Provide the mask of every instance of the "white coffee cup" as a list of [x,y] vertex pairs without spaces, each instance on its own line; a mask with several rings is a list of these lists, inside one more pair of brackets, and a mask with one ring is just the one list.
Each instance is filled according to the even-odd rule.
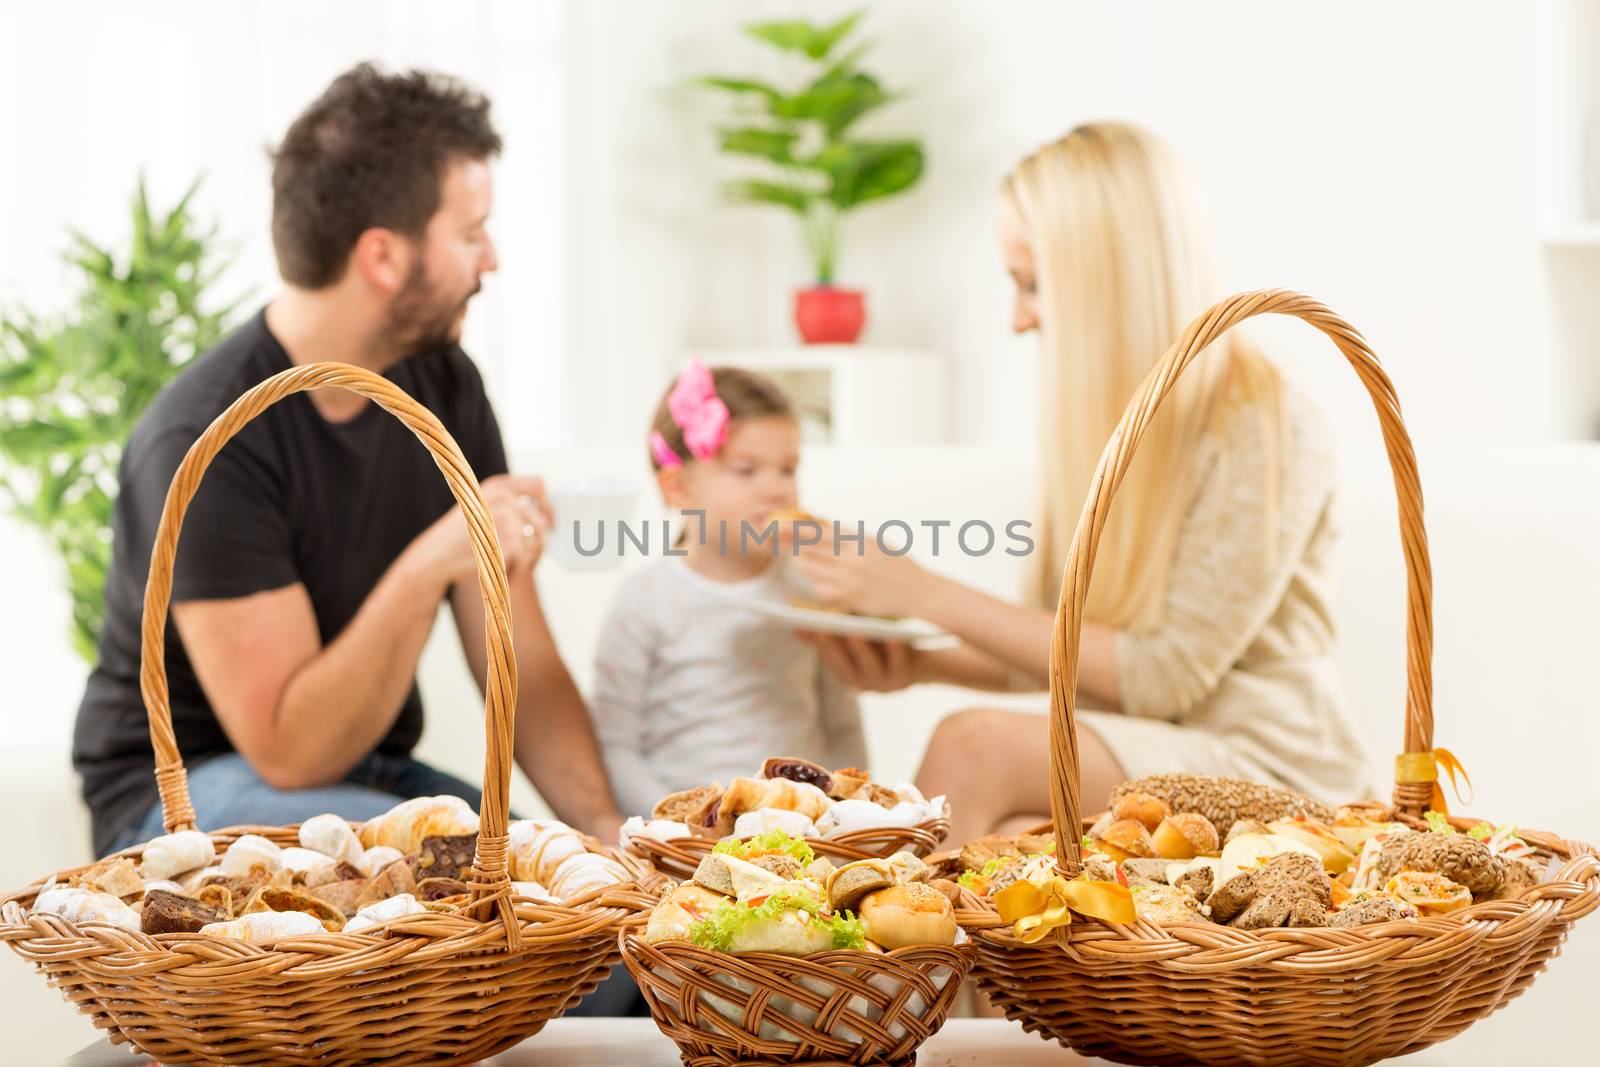
[[633,520],[638,493],[638,483],[622,478],[595,477],[552,480],[547,489],[553,515],[553,525],[548,538],[547,553],[566,569],[577,571],[614,569],[624,561],[617,549],[621,524]]

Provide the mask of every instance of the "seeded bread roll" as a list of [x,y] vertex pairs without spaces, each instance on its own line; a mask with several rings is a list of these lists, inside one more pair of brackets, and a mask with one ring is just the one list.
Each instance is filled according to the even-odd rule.
[[1374,923],[1395,921],[1417,917],[1416,909],[1396,899],[1385,896],[1373,896],[1346,906],[1331,916],[1328,925],[1342,928]]
[[1414,833],[1396,836],[1384,843],[1376,865],[1379,880],[1384,882],[1402,871],[1414,871],[1439,874],[1465,887],[1475,895],[1499,892],[1507,877],[1507,863],[1481,842],[1462,834]]
[[1114,810],[1124,796],[1134,793],[1142,793],[1164,800],[1174,812],[1195,812],[1204,816],[1223,834],[1239,819],[1250,818],[1265,822],[1302,815],[1327,823],[1333,822],[1334,814],[1330,808],[1308,796],[1288,789],[1239,779],[1186,773],[1149,776],[1124,782],[1112,791],[1108,805]]
[[1272,857],[1262,866],[1234,876],[1211,894],[1207,901],[1213,920],[1241,929],[1250,930],[1277,927],[1323,926],[1327,925],[1326,912],[1331,900],[1331,884],[1319,861],[1300,852],[1287,852]]

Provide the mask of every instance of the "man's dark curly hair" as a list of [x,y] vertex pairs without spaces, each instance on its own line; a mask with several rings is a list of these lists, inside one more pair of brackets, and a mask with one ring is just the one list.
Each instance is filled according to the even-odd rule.
[[272,234],[281,276],[290,285],[314,289],[337,282],[360,233],[381,226],[419,240],[440,204],[442,179],[449,164],[462,159],[485,160],[498,155],[502,142],[489,117],[490,103],[482,94],[453,79],[421,70],[388,75],[370,64],[362,64],[341,75],[293,123],[272,156],[273,207]]

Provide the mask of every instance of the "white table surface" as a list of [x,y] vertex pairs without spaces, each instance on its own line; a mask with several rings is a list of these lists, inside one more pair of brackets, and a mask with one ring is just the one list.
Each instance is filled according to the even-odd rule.
[[[652,1020],[640,1018],[564,1018],[553,1021],[539,1034],[520,1045],[482,1063],[481,1067],[681,1067],[677,1048],[657,1030]],[[1065,1067],[1106,1064],[1105,1060],[1085,1058],[1023,1031],[1019,1025],[1002,1020],[953,1018],[919,1050],[918,1067]],[[137,1067],[154,1063],[102,1041],[62,1061],[59,1067]],[[1403,1058],[1404,1067],[1444,1067],[1451,1062],[1443,1056],[1445,1046]]]

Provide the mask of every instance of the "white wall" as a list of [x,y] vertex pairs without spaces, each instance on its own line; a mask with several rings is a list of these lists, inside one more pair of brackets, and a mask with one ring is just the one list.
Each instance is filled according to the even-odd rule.
[[404,3],[358,0],[331,5],[300,0],[246,0],[227,4],[150,0],[134,5],[54,0],[50,3],[0,3],[0,292],[0,307],[17,304],[48,312],[66,304],[76,283],[59,261],[69,227],[113,245],[126,241],[127,207],[140,172],[147,175],[155,206],[171,205],[197,175],[204,175],[198,217],[216,223],[235,256],[221,295],[249,294],[243,308],[253,312],[279,285],[268,230],[271,205],[267,152],[299,112],[341,71],[369,58],[395,70],[419,65],[458,75],[490,95],[506,148],[498,167],[494,232],[510,255],[474,306],[465,338],[508,417],[504,427],[513,446],[529,447],[561,441],[567,436],[560,262],[561,6],[557,0],[408,0]]
[[[881,114],[875,129],[925,137],[929,172],[911,196],[864,211],[849,227],[841,280],[868,287],[873,342],[938,346],[958,361],[963,437],[975,441],[1030,441],[1031,423],[1017,412],[1032,380],[1028,347],[1007,338],[1008,295],[989,232],[993,186],[1019,155],[1082,120],[1109,116],[1145,122],[1188,156],[1210,203],[1231,287],[1291,286],[1314,293],[1361,327],[1390,366],[1420,437],[1548,437],[1578,424],[1565,395],[1570,369],[1551,355],[1539,244],[1538,15],[1545,6],[1435,0],[1397,5],[1363,0],[1329,8],[1246,0],[1203,4],[919,1],[869,4],[868,34],[879,42],[869,67],[909,98]],[[711,149],[718,102],[682,85],[686,76],[722,69],[774,73],[764,49],[737,34],[735,22],[795,12],[829,18],[858,5],[842,1],[658,4],[643,0],[602,0],[568,12],[568,100],[581,119],[566,156],[574,244],[572,322],[581,375],[608,404],[584,403],[580,439],[600,442],[636,435],[671,354],[683,347],[788,342],[787,293],[808,276],[800,242],[785,219],[717,204],[715,186],[735,168]],[[1259,331],[1355,435],[1373,432],[1363,401],[1325,343],[1300,326]]]
[[[1188,156],[1210,203],[1231,287],[1294,286],[1322,297],[1366,332],[1391,366],[1420,437],[1547,437],[1587,424],[1570,400],[1572,383],[1599,380],[1552,345],[1539,228],[1570,159],[1544,145],[1568,120],[1547,99],[1569,87],[1549,73],[1551,44],[1567,32],[1549,0],[1523,5],[1433,0],[1397,5],[1358,0],[1338,12],[1252,0],[1207,3],[888,0],[868,5],[872,69],[908,96],[864,128],[925,138],[928,174],[912,195],[864,210],[848,226],[842,279],[869,289],[871,341],[937,347],[955,360],[960,436],[971,443],[1031,441],[1032,345],[1006,335],[1008,292],[989,237],[993,186],[1019,155],[1086,118],[1131,117],[1167,136]],[[234,286],[263,298],[273,292],[264,148],[334,73],[361,58],[442,67],[490,91],[507,141],[494,226],[504,262],[469,319],[468,346],[484,365],[514,447],[635,440],[674,355],[686,348],[789,343],[791,291],[809,272],[791,220],[768,211],[722,206],[715,191],[738,167],[712,150],[723,101],[687,85],[690,76],[722,69],[780,75],[775,56],[737,32],[741,21],[800,13],[823,19],[857,6],[842,0],[438,2],[100,4],[67,1],[0,8],[0,203],[27,207],[0,212],[0,295],[52,307],[65,295],[56,257],[67,224],[106,240],[119,235],[126,197],[141,167],[165,200],[202,170],[209,176],[202,207],[238,245]],[[1355,435],[1371,432],[1358,396],[1319,340],[1298,327],[1261,332]]]

